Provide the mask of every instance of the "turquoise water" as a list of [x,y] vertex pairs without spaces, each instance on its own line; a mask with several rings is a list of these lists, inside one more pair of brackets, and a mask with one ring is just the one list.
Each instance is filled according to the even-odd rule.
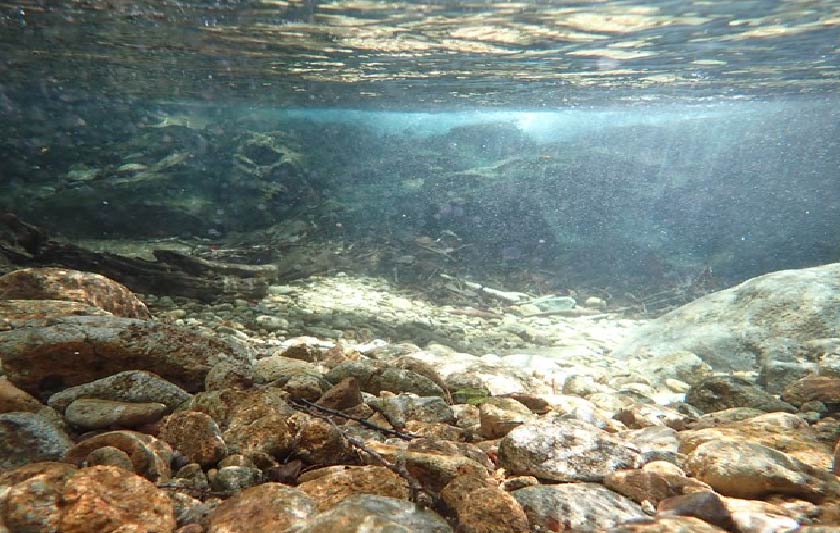
[[457,257],[441,256],[444,270],[548,273],[579,284],[683,283],[711,269],[719,287],[771,270],[840,260],[836,229],[840,224],[840,106],[840,2],[702,1],[418,2],[260,0],[216,2],[0,2],[0,114],[4,127],[0,143],[0,206],[69,239],[184,239],[217,246],[256,241],[285,223],[302,227],[305,242],[402,247],[407,257],[419,242],[441,242],[458,250]]

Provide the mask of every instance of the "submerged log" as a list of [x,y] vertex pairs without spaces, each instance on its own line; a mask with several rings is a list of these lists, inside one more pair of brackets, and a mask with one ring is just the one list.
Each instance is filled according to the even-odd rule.
[[265,296],[270,282],[277,278],[277,270],[274,265],[244,265],[214,262],[169,251],[155,250],[156,262],[104,252],[95,252],[73,244],[49,240],[43,230],[21,220],[10,213],[0,215],[0,256],[7,263],[16,267],[33,266],[57,266],[96,273],[120,282],[134,292],[186,297],[206,302],[239,298],[251,300],[258,300]]

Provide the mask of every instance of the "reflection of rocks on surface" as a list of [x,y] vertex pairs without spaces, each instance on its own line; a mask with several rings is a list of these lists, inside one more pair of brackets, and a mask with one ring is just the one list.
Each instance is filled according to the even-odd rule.
[[[0,382],[0,520],[9,531],[80,531],[95,522],[98,530],[191,531],[361,531],[365,528],[465,532],[563,530],[630,532],[787,531],[799,525],[840,526],[834,507],[840,500],[835,451],[838,436],[836,377],[808,376],[785,385],[783,401],[760,386],[757,364],[735,376],[715,374],[715,358],[701,359],[681,345],[669,352],[671,327],[654,347],[654,321],[644,333],[653,355],[637,352],[625,359],[609,353],[640,323],[612,317],[526,317],[513,312],[490,318],[448,313],[446,308],[388,292],[387,285],[342,277],[273,289],[265,301],[208,305],[155,301],[151,309],[165,317],[159,322],[113,316],[95,305],[98,301],[0,300],[3,377]],[[466,339],[505,324],[542,329],[548,345],[521,344],[512,354],[470,353],[446,347],[445,340],[457,330]],[[426,331],[442,330],[421,348],[403,326],[422,316],[432,317]],[[353,337],[363,325],[370,331],[403,331],[397,342]],[[814,289],[798,286],[802,295],[828,290],[818,274]],[[105,493],[125,503],[89,506]],[[278,330],[257,316],[284,318]]]

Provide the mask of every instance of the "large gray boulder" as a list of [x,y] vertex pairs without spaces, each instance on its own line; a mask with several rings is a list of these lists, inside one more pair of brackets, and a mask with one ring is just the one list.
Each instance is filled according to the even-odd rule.
[[642,327],[613,352],[614,356],[627,358],[637,355],[664,355],[683,350],[695,353],[716,370],[754,370],[774,361],[794,361],[799,354],[808,353],[808,340],[840,337],[840,262],[806,269],[778,271],[748,280],[732,288],[704,296],[661,317]]

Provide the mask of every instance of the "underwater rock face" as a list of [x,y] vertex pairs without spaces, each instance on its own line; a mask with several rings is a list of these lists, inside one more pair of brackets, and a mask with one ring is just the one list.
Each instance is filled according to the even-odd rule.
[[792,405],[782,401],[746,380],[731,376],[712,376],[691,387],[686,396],[686,402],[690,404],[704,412],[714,412],[735,407],[746,407],[758,409],[767,412],[795,412],[796,408]]
[[62,412],[75,400],[83,398],[138,403],[154,402],[166,405],[169,410],[173,410],[181,404],[189,400],[192,396],[184,390],[148,371],[128,370],[123,372],[74,387],[68,388],[51,396],[48,402],[50,406]]
[[150,315],[146,305],[122,284],[100,275],[76,270],[59,268],[28,268],[14,271],[0,277],[0,300],[50,300],[73,301],[97,306],[115,315],[130,318],[149,319]]
[[224,360],[247,361],[248,355],[231,344],[199,331],[139,320],[112,316],[58,317],[48,325],[18,328],[0,332],[0,351],[3,355],[3,368],[11,382],[28,392],[35,393],[82,384],[127,370],[145,370],[152,371],[188,391],[195,391],[203,388],[205,377],[214,363]]
[[157,533],[172,533],[176,527],[174,508],[167,494],[145,479],[121,468],[110,466],[96,466],[78,470],[73,466],[54,463],[36,463],[3,473],[0,486],[10,487],[0,508],[0,524],[5,524],[12,531],[21,531],[86,533],[92,531],[153,531]]
[[807,352],[806,342],[815,340],[837,337],[840,316],[840,262],[806,269],[773,272],[744,282],[732,288],[704,296],[661,317],[641,328],[612,353],[616,357],[630,357],[637,354],[663,355],[682,350],[693,352],[718,371],[743,370],[754,370],[771,361],[789,359],[791,353]]
[[113,426],[128,428],[133,428],[153,423],[160,419],[166,411],[166,405],[159,403],[139,403],[117,402],[108,400],[88,399],[79,399],[70,404],[65,411],[65,417],[70,424],[80,429],[105,429]]
[[121,451],[129,459],[132,471],[136,474],[155,482],[168,480],[171,476],[172,450],[166,442],[141,432],[125,430],[118,430],[99,434],[95,436],[81,441],[67,451],[62,460],[68,463],[78,466],[85,464],[98,464],[92,459],[99,457],[107,459],[114,455],[103,456],[100,451],[104,449]]
[[[176,527],[176,521],[173,504],[164,491],[157,488],[149,481],[118,467],[108,466],[96,466],[82,469],[68,480],[61,494],[61,510],[60,531],[67,533],[85,533],[94,530],[110,531],[132,527],[136,530],[166,533],[174,531]],[[118,501],[113,498],[114,494],[120,494]]]
[[716,491],[724,495],[746,499],[757,499],[772,494],[784,494],[818,502],[840,495],[840,483],[835,476],[827,471],[814,468],[784,453],[756,443],[716,440],[699,445],[687,458],[685,468],[690,475],[708,484]]
[[512,430],[501,441],[499,447],[499,458],[502,466],[512,474],[532,475],[538,478],[562,482],[575,481],[601,481],[605,475],[615,470],[635,467],[639,460],[639,453],[622,441],[592,425],[576,420],[559,418],[549,422],[542,420],[527,423]]
[[301,524],[306,518],[315,513],[316,509],[315,502],[303,491],[288,487],[280,483],[269,482],[245,490],[238,495],[227,500],[217,507],[210,517],[210,524],[208,529],[209,533],[266,533],[278,531],[286,531],[291,527]]
[[61,426],[55,421],[35,413],[19,412],[0,414],[0,469],[7,469],[25,465],[29,463],[47,461],[57,461],[73,446],[73,442]]
[[624,497],[596,483],[568,483],[559,485],[544,485],[517,490],[511,494],[522,506],[532,526],[540,526],[550,531],[577,530],[594,530],[612,527],[624,522],[646,517],[639,505]]
[[316,502],[319,512],[327,511],[342,501],[356,494],[370,494],[389,497],[401,500],[408,500],[409,496],[408,484],[404,479],[383,466],[337,466],[323,468],[307,472],[300,479],[299,489],[307,493]]
[[289,530],[292,533],[319,533],[331,531],[336,532],[359,533],[374,531],[449,533],[453,531],[443,518],[410,502],[377,495],[360,494],[350,497],[328,511],[315,515],[300,525]]

